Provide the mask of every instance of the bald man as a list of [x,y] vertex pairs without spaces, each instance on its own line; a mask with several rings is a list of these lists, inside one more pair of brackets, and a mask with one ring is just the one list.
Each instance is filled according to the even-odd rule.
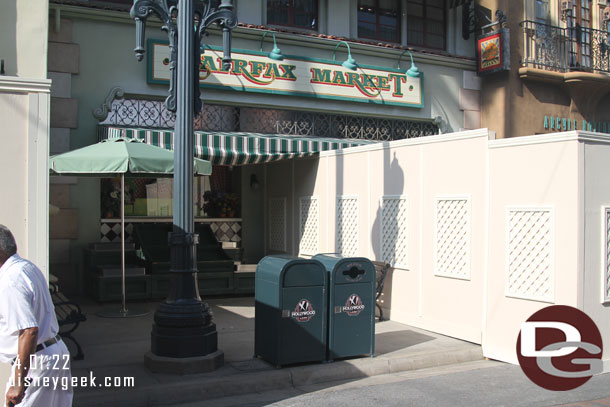
[[17,247],[14,237],[7,227],[0,225],[0,362],[12,363],[11,377],[8,382],[5,399],[6,406],[41,407],[68,407],[72,405],[72,393],[70,367],[70,353],[58,333],[59,329],[47,282],[41,271],[32,263],[20,257],[17,253]]

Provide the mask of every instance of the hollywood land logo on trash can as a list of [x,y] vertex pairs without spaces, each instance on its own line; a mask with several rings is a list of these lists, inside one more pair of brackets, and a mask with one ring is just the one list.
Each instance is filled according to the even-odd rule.
[[577,388],[585,383],[595,374],[601,373],[603,368],[601,359],[603,347],[602,340],[599,330],[594,322],[587,314],[573,307],[560,305],[546,307],[533,314],[527,321],[523,323],[517,341],[517,354],[520,366],[527,377],[536,384],[548,390],[557,391],[565,391]]
[[353,294],[349,296],[345,306],[342,309],[342,311],[347,313],[350,316],[358,316],[365,307],[362,303],[361,299],[357,294]]
[[291,317],[296,319],[299,322],[306,322],[310,320],[317,313],[313,308],[312,304],[306,299],[301,299],[297,304],[295,310],[291,313]]

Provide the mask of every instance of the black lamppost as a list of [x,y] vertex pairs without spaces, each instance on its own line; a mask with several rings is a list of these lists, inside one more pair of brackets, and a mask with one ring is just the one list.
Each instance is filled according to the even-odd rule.
[[201,56],[200,42],[210,24],[217,23],[223,30],[223,69],[230,70],[231,31],[237,24],[231,0],[222,0],[218,9],[212,8],[209,0],[135,0],[130,13],[136,22],[136,59],[143,60],[146,17],[154,13],[163,23],[161,29],[167,32],[169,39],[171,76],[169,94],[165,103],[169,111],[176,111],[174,151],[174,197],[173,230],[170,234],[172,286],[168,297],[164,303],[160,304],[155,314],[151,337],[151,354],[147,354],[146,363],[154,369],[159,366],[159,358],[169,363],[166,358],[187,358],[211,356],[213,360],[207,364],[212,370],[222,364],[223,354],[217,348],[217,333],[209,307],[199,296],[197,281],[196,245],[199,237],[194,233],[193,200],[193,114],[201,110],[199,86],[199,76]]

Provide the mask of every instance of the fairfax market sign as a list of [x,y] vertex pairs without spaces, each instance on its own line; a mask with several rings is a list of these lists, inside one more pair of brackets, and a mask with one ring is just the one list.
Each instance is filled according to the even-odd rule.
[[[418,78],[408,77],[402,70],[361,65],[355,71],[345,68],[338,62],[294,56],[286,56],[280,61],[270,60],[267,53],[244,50],[232,50],[232,68],[228,71],[222,69],[222,48],[207,46],[201,56],[200,75],[200,87],[205,88],[283,95],[339,100],[398,106],[422,108],[424,104],[422,91],[423,83],[423,74]],[[169,58],[170,53],[168,43],[158,40],[148,40],[148,84],[168,84],[170,79]]]

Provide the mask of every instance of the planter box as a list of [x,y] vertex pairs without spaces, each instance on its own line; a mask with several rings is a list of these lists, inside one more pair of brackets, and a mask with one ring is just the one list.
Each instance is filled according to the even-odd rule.
[[[232,272],[215,272],[197,273],[198,284],[200,295],[215,295],[232,294],[234,291],[234,273]],[[151,276],[151,298],[165,298],[168,296],[171,285],[171,274],[156,274]]]
[[255,277],[256,265],[239,265],[236,272],[234,274],[234,292],[237,294],[254,294],[255,290]]
[[234,284],[233,277],[234,273],[232,272],[212,272],[198,273],[198,284],[200,295],[211,295],[232,294],[234,291]]
[[[113,265],[105,265],[103,266],[98,266],[97,269],[99,275],[103,277],[121,277],[122,273],[121,266]],[[125,269],[125,273],[126,277],[133,276],[144,276],[146,275],[144,267],[140,267],[128,265],[126,265]]]
[[[106,277],[94,274],[90,274],[90,294],[98,301],[113,301],[120,300],[122,288],[121,277]],[[127,276],[125,280],[126,294],[126,299],[148,299],[151,295],[151,280],[149,275],[143,276]]]

